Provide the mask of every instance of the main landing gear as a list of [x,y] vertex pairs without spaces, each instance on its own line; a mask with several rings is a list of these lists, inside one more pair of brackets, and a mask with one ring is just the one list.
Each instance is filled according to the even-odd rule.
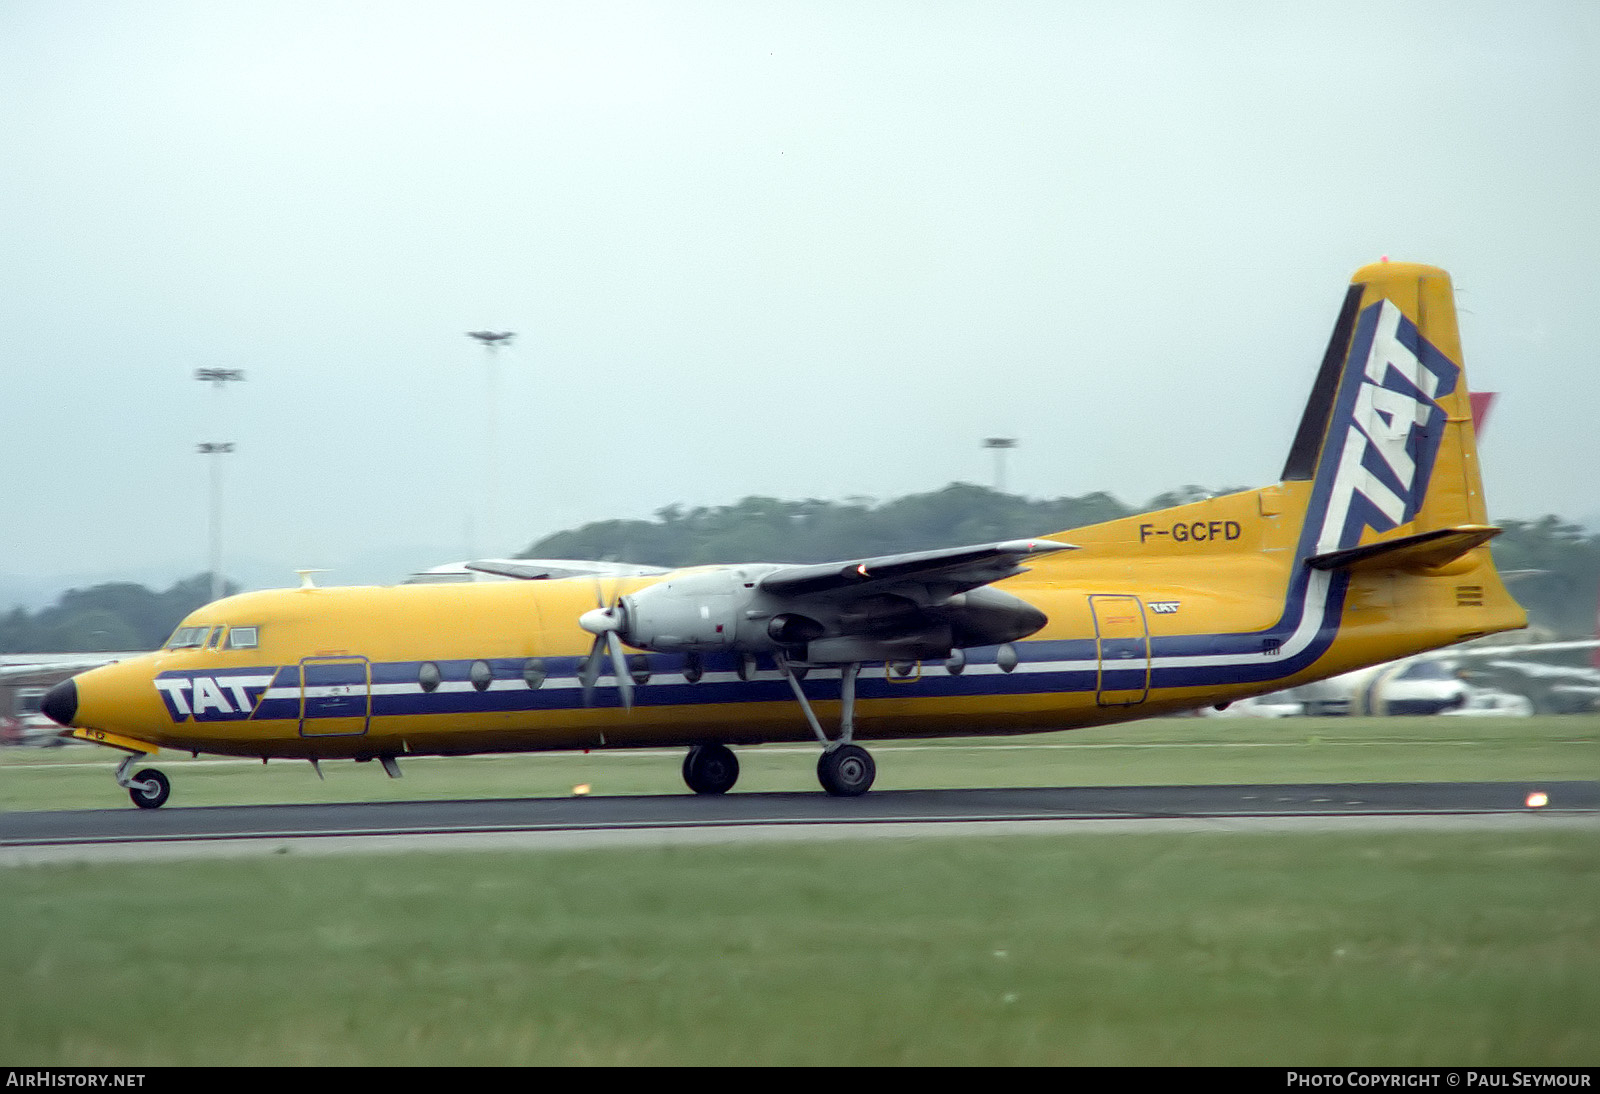
[[736,757],[730,749],[719,743],[692,746],[686,756],[683,765],[683,778],[688,787],[697,794],[714,795],[726,793],[736,782],[739,772],[739,765]]
[[140,757],[136,755],[129,755],[117,769],[116,780],[119,785],[127,789],[134,804],[143,809],[155,809],[163,805],[170,795],[170,782],[163,772],[153,768],[143,769],[129,776],[129,770]]
[[818,761],[818,777],[824,789],[830,794],[836,796],[858,796],[870,789],[875,777],[875,764],[870,754],[862,747],[852,744],[836,744],[832,748],[823,752]]
[[794,669],[783,654],[775,655],[777,667],[788,682],[812,729],[824,749],[818,763],[818,778],[824,790],[832,796],[856,796],[866,793],[871,787],[875,777],[875,763],[867,750],[853,743],[856,680],[860,669],[859,661],[841,664],[841,720],[839,738],[833,741],[828,739],[803,690]]
[[[778,669],[788,682],[812,729],[824,749],[817,766],[819,783],[829,795],[846,797],[864,794],[872,787],[876,772],[875,763],[867,750],[853,743],[855,693],[860,663],[841,664],[841,723],[839,738],[832,741],[826,736],[794,669],[782,653],[775,656]],[[734,785],[739,773],[738,761],[732,751],[720,743],[691,746],[683,764],[683,778],[688,787],[697,794],[713,795],[725,793]]]

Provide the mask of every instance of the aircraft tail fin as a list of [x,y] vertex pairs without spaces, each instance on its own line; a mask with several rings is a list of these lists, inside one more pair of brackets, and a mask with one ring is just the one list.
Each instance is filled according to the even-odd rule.
[[1354,275],[1283,472],[1284,482],[1312,481],[1309,540],[1303,541],[1304,558],[1330,561],[1355,548],[1425,536],[1435,550],[1410,549],[1372,552],[1360,558],[1366,565],[1436,563],[1439,549],[1448,543],[1467,544],[1467,551],[1495,533],[1488,525],[1451,282],[1446,271],[1431,266],[1385,262],[1364,267]]
[[1281,581],[1287,597],[1276,623],[1263,613],[1258,630],[1239,632],[1241,647],[1270,642],[1277,673],[1322,657],[1327,644],[1349,639],[1321,668],[1326,672],[1527,625],[1525,614],[1504,588],[1487,544],[1500,531],[1488,522],[1450,276],[1436,267],[1384,262],[1355,272],[1278,483],[1055,534],[1085,550],[1039,562],[1037,568],[1063,574],[1101,569],[1127,580],[1129,560],[1173,559],[1201,563],[1206,581],[1250,594]]

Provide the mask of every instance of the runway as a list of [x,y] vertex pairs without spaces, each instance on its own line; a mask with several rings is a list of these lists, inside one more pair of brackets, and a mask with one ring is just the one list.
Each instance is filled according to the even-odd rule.
[[551,847],[770,838],[797,839],[898,835],[994,834],[1026,830],[1091,831],[1206,827],[1233,830],[1288,826],[1483,821],[1551,823],[1559,819],[1600,825],[1600,781],[1177,786],[879,791],[856,798],[833,798],[821,793],[734,793],[718,797],[683,795],[178,808],[24,812],[0,815],[0,864],[41,861],[297,850],[315,851],[477,846]]

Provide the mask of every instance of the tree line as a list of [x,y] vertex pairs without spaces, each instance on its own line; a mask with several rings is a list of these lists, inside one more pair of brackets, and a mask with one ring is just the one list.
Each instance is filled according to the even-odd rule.
[[[877,505],[870,499],[784,501],[768,497],[748,497],[732,505],[689,509],[671,506],[657,511],[653,520],[607,520],[550,535],[532,544],[521,557],[605,559],[670,566],[736,561],[817,562],[1042,535],[1243,490],[1233,486],[1212,491],[1192,484],[1157,496],[1141,507],[1127,506],[1105,492],[1037,501],[958,482],[934,492],[903,497]],[[1491,543],[1497,566],[1506,574],[1512,594],[1529,612],[1531,625],[1555,637],[1594,637],[1600,588],[1600,537],[1552,515],[1533,521],[1501,521],[1504,532]]]
[[1017,538],[1118,518],[1132,511],[1104,492],[1049,500],[1033,500],[959,482],[935,492],[903,497],[879,504],[867,499],[789,501],[752,495],[732,505],[686,510],[676,505],[657,510],[654,520],[608,520],[553,534],[532,544],[520,557],[602,559],[668,566],[755,561],[807,563]]
[[[651,520],[606,520],[551,534],[530,545],[520,557],[599,559],[671,566],[744,561],[815,562],[1036,536],[1186,503],[1237,489],[1210,490],[1191,485],[1163,494],[1135,509],[1104,493],[1049,499],[1029,499],[962,482],[934,491],[879,503],[867,498],[795,501],[753,496],[727,506],[685,508],[674,505],[658,510]],[[198,574],[161,593],[123,582],[66,592],[55,603],[32,614],[18,607],[0,618],[0,653],[126,651],[157,648],[188,613],[207,601],[210,578]],[[1600,589],[1600,537],[1551,515],[1534,521],[1502,521],[1505,532],[1491,543],[1497,562],[1534,625],[1553,637],[1593,637]]]
[[[124,652],[156,649],[168,638],[180,620],[210,600],[211,576],[202,574],[178,582],[162,593],[134,583],[110,583],[64,592],[55,603],[32,613],[17,607],[0,617],[0,653],[35,653]],[[229,585],[228,593],[238,591],[237,586]]]

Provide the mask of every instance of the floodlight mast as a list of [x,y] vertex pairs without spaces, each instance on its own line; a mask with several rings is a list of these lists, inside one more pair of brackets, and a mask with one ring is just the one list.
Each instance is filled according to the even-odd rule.
[[[210,457],[210,500],[209,511],[210,577],[210,601],[221,599],[225,589],[222,568],[222,480],[221,458],[235,450],[234,442],[202,442],[196,446],[199,453]],[[214,391],[220,393],[227,384],[246,380],[242,369],[200,368],[195,370],[195,380],[212,384]]]
[[[512,331],[479,330],[467,332],[467,336],[478,342],[485,349],[485,397],[486,411],[485,436],[485,459],[487,467],[487,510],[481,535],[488,541],[490,554],[498,550],[498,506],[501,489],[498,444],[498,380],[499,352],[510,345],[517,333]],[[478,555],[476,540],[480,533],[478,529],[470,529],[468,537],[468,555]]]
[[1005,465],[1005,453],[1017,446],[1018,442],[1016,438],[1001,437],[991,437],[983,439],[982,446],[987,449],[993,450],[995,454],[995,489],[997,493],[1004,493],[1006,488]]

